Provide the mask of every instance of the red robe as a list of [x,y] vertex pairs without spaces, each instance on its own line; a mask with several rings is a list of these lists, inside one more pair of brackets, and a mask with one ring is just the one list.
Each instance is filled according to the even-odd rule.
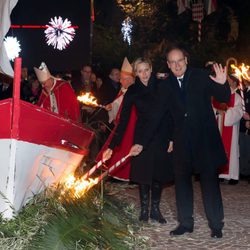
[[[69,83],[61,80],[56,80],[56,84],[52,91],[55,95],[58,109],[58,114],[68,119],[70,119],[74,121],[79,121],[80,119],[80,113],[79,104],[76,97],[73,89]],[[44,90],[43,90],[39,98],[37,105],[42,107],[52,112],[51,108],[50,97],[48,93]]]
[[[226,105],[228,110],[223,114],[217,114],[217,120],[221,134],[226,153],[228,157],[228,164],[221,167],[219,178],[230,179],[238,180],[239,178],[239,133],[240,120],[243,115],[242,100],[240,96],[235,92],[232,92],[230,101]],[[216,111],[221,109],[221,105],[214,101],[213,105]]]
[[[106,162],[106,166],[109,168],[112,166],[118,161],[128,154],[133,144],[134,134],[135,127],[137,118],[135,105],[133,106],[128,124],[125,133],[121,142],[120,145],[114,148],[113,153],[111,159]],[[122,180],[128,181],[130,177],[130,158],[129,158],[111,173],[109,175],[117,179]],[[121,104],[115,122],[116,126],[115,126],[103,147],[97,156],[96,160],[97,162],[101,160],[103,152],[107,149],[116,131],[119,121],[122,106],[122,102]]]

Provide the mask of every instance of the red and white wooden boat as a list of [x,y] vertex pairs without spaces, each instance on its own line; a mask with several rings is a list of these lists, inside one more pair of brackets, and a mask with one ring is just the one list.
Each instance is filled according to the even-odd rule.
[[15,72],[14,79],[13,98],[0,101],[0,162],[1,166],[0,185],[0,212],[4,218],[11,218],[26,204],[28,200],[48,186],[59,181],[59,180],[75,170],[82,160],[88,153],[88,147],[93,137],[93,132],[56,114],[48,111],[35,105],[20,100],[20,83],[21,59],[17,58],[15,62]]

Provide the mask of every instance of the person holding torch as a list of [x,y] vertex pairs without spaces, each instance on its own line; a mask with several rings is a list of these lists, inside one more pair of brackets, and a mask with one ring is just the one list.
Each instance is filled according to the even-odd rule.
[[177,213],[177,217],[179,224],[176,229],[170,232],[170,236],[175,236],[193,232],[194,225],[193,212],[193,198],[192,175],[194,173],[200,174],[200,179],[203,201],[206,215],[211,232],[211,238],[221,238],[223,225],[224,214],[219,182],[218,173],[218,168],[227,162],[227,158],[215,118],[211,102],[211,97],[214,96],[218,101],[227,103],[230,99],[231,93],[229,85],[227,81],[227,69],[219,64],[213,64],[215,75],[210,75],[205,70],[192,68],[188,66],[187,53],[181,46],[174,46],[168,49],[166,56],[168,66],[171,72],[165,83],[159,86],[158,95],[158,108],[154,118],[144,131],[145,134],[138,140],[138,144],[133,146],[131,150],[135,155],[147,148],[148,143],[160,124],[165,113],[170,111],[174,121],[173,143],[173,158]]
[[[169,114],[167,112],[163,117],[161,126],[159,126],[157,131],[150,142],[149,147],[138,156],[130,158],[131,162],[130,181],[134,182],[139,184],[139,193],[141,206],[141,210],[139,218],[140,221],[147,222],[149,218],[160,223],[166,223],[165,219],[162,215],[159,208],[161,197],[162,187],[164,183],[172,180],[171,155],[172,147],[171,138],[172,120]],[[124,96],[122,109],[120,115],[119,123],[114,136],[108,147],[103,154],[103,159],[108,160],[112,155],[114,148],[120,145],[127,127],[130,116],[133,108],[136,109],[137,118],[135,128],[133,140],[135,144],[139,138],[144,135],[144,130],[152,115],[152,108],[156,102],[157,96],[155,96],[156,88],[159,82],[152,73],[152,65],[149,59],[142,58],[138,58],[133,65],[134,72],[136,76],[135,83],[130,86]],[[151,194],[151,210],[149,215],[150,192]]]

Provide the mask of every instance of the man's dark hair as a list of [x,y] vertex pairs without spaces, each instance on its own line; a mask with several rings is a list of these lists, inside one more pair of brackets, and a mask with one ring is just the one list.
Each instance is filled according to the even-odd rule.
[[111,71],[110,69],[109,75],[112,74],[114,70],[116,70],[120,71],[119,68],[113,67],[112,69],[111,67]]
[[90,67],[92,70],[92,66],[89,64],[84,64],[83,66],[82,64],[81,70],[86,67]]

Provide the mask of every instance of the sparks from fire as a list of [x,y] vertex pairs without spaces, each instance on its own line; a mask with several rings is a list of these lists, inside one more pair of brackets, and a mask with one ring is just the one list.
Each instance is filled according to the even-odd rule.
[[62,194],[62,196],[66,194],[66,193],[71,195],[74,198],[78,199],[84,195],[88,190],[98,183],[98,178],[92,179],[93,178],[88,178],[90,179],[86,180],[82,178],[78,179],[72,174],[68,176],[61,182],[62,186],[61,196]]
[[247,64],[246,67],[244,63],[242,63],[241,66],[238,67],[233,64],[230,65],[233,70],[234,68],[234,74],[239,80],[239,87],[241,98],[243,112],[245,113],[246,109],[245,107],[245,103],[243,89],[244,89],[243,87],[242,78],[248,80],[250,80],[250,77],[248,72],[250,67]]
[[249,71],[250,66],[246,65],[243,63],[242,62],[241,66],[237,67],[236,65],[232,64],[231,63],[231,68],[234,69],[235,72],[234,73],[236,77],[238,77],[241,82],[241,80],[242,78],[248,80],[250,80]]
[[88,92],[86,93],[85,93],[79,96],[77,96],[77,100],[83,103],[83,104],[95,107],[103,107],[97,103],[97,99],[90,93]]
[[85,179],[86,177],[91,175],[92,174],[102,165],[102,161],[98,162],[94,167],[89,170],[89,172],[79,179],[76,179],[73,174],[68,175],[62,182],[61,180],[62,187],[61,196],[63,196],[67,194],[70,194],[73,198],[77,199],[81,197],[91,188],[102,180],[109,174],[116,169],[120,167],[122,163],[124,163],[127,159],[127,158],[131,157],[131,156],[130,152],[129,154],[122,158],[109,168],[99,176],[94,179],[89,178],[88,180]]

